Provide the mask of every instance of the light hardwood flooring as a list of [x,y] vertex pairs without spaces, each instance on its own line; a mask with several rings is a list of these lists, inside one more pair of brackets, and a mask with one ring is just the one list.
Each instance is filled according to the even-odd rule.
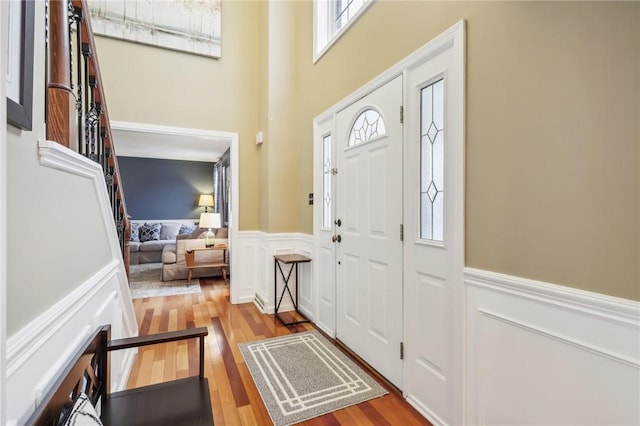
[[[215,425],[272,425],[271,420],[237,346],[238,343],[263,339],[313,329],[312,324],[303,324],[288,328],[281,325],[274,316],[261,314],[253,304],[232,305],[229,301],[229,287],[220,279],[200,279],[202,293],[133,300],[141,335],[204,326],[208,328],[209,334],[206,339],[205,358],[205,373],[209,382]],[[166,380],[198,374],[197,341],[193,340],[146,347],[139,350],[128,383],[129,388],[156,383]],[[387,395],[300,423],[306,425],[426,425],[430,424],[393,391]]]

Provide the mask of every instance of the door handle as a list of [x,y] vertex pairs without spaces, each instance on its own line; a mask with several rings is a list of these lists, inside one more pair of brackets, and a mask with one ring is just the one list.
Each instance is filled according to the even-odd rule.
[[338,219],[334,221],[334,224],[338,226],[339,227],[340,227],[342,223],[341,220],[342,219]]
[[336,242],[340,243],[341,241],[341,235],[335,235],[333,236],[332,237],[332,242]]

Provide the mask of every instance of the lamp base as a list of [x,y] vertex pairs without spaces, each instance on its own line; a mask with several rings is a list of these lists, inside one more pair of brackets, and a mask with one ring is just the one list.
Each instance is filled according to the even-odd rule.
[[208,249],[208,247],[212,247],[214,244],[215,236],[211,229],[210,227],[205,235],[205,245]]

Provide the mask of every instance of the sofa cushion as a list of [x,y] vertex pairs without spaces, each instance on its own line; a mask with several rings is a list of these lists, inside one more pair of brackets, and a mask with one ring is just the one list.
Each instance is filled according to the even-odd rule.
[[142,243],[141,243],[138,241],[131,241],[129,244],[129,251],[132,252],[138,252],[140,247]]
[[216,231],[215,236],[217,238],[228,238],[228,228],[224,227],[225,228],[221,228]]
[[139,234],[140,242],[144,242],[148,241],[159,240],[160,238],[160,231],[163,224],[157,223],[150,224],[146,223],[140,227]]
[[176,245],[174,244],[169,244],[164,247],[164,248],[162,252],[162,263],[165,264],[171,264],[176,262]]
[[139,233],[140,223],[132,223],[131,226],[131,236],[130,241],[138,242],[140,241],[139,237]]
[[191,234],[197,227],[196,225],[186,225],[182,224],[179,230],[179,235],[187,234]]
[[208,229],[206,228],[201,228],[197,227],[196,229],[189,234],[189,239],[195,239],[200,238],[204,239],[205,237],[206,232],[208,232]]
[[184,239],[176,241],[176,246],[177,262],[184,262],[184,253],[189,250],[196,248],[206,248],[204,239]]
[[155,240],[153,241],[147,241],[141,244],[139,251],[144,252],[156,251],[161,252],[165,246],[169,244],[173,244],[174,240]]
[[160,236],[159,240],[174,240],[178,234],[180,229],[182,225],[181,223],[163,223],[161,227]]

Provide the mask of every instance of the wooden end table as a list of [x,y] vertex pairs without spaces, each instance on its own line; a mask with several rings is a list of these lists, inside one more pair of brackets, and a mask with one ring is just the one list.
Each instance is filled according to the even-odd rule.
[[[187,285],[190,285],[193,269],[200,268],[207,268],[220,267],[222,272],[224,281],[228,284],[227,273],[227,244],[219,244],[205,248],[196,248],[185,252],[185,259],[188,272]],[[196,252],[213,251],[215,250],[223,250],[223,258],[222,262],[217,261],[215,262],[202,262],[197,260]]]

